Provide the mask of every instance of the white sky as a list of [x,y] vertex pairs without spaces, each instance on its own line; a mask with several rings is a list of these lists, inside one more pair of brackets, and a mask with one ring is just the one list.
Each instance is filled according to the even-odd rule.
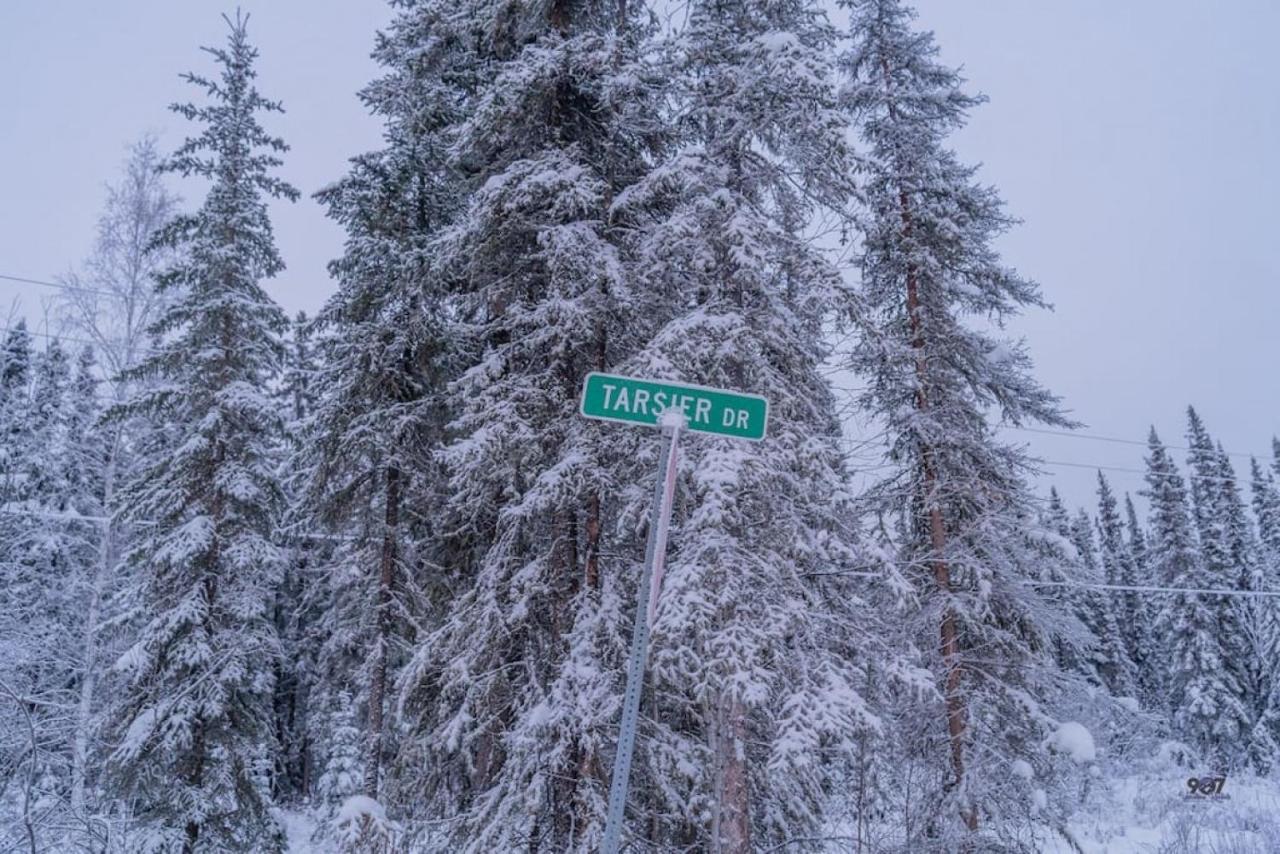
[[[990,96],[955,142],[964,159],[983,161],[982,178],[996,185],[1023,224],[1000,241],[1007,260],[1040,282],[1057,312],[1026,318],[1016,330],[1028,337],[1041,380],[1064,397],[1087,433],[1141,440],[1152,421],[1170,444],[1182,444],[1183,410],[1192,401],[1228,450],[1265,452],[1280,423],[1273,372],[1280,361],[1280,295],[1273,200],[1280,195],[1279,55],[1272,44],[1280,26],[1280,5],[1269,0],[1038,0],[919,0],[921,22],[936,32],[946,62],[963,65],[971,87]],[[145,131],[157,132],[167,151],[187,130],[165,106],[198,95],[177,73],[211,68],[198,46],[223,41],[225,4],[208,0],[46,0],[9,0],[0,14],[0,273],[46,279],[76,264],[90,247],[106,180],[114,180],[127,145]],[[268,124],[294,147],[282,173],[305,194],[302,202],[272,208],[279,244],[289,270],[268,287],[288,311],[316,309],[332,289],[323,265],[340,251],[342,234],[308,195],[342,174],[347,157],[378,145],[379,128],[353,96],[377,71],[369,56],[375,30],[390,18],[383,0],[261,0],[248,4],[251,38],[261,51],[259,87],[289,111]],[[1141,468],[1141,447],[1020,433],[1047,460]],[[1069,501],[1092,501],[1093,472],[1063,467],[1050,470]],[[47,290],[0,281],[0,306],[15,298],[34,317]],[[1140,488],[1140,476],[1117,471],[1110,476],[1120,490]]]

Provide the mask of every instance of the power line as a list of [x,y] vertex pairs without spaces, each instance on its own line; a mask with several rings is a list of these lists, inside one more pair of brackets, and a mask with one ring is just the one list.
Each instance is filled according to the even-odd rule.
[[1054,466],[1118,472],[1140,475],[1144,477],[1161,477],[1170,478],[1181,477],[1188,481],[1223,483],[1237,485],[1241,482],[1236,478],[1216,476],[1204,476],[1189,473],[1185,475],[1179,471],[1164,473],[1158,473],[1139,469],[1115,466],[1087,464],[1064,461],[1046,460],[1036,460],[1041,464]]
[[[95,347],[122,345],[124,342],[116,340],[107,340],[99,341],[69,336],[46,333],[27,329],[25,334],[61,343],[75,343]],[[155,353],[160,351],[146,347],[135,347],[135,352],[146,353]],[[7,335],[14,327],[6,326],[2,334]]]
[[[119,523],[147,526],[159,524],[152,520],[123,520],[113,517],[76,514],[13,508],[0,508],[0,516],[14,516],[39,518],[70,522]],[[306,540],[345,541],[357,541],[358,537],[334,534],[310,533],[290,533],[288,537]]]
[[1069,587],[1126,592],[1148,592],[1174,594],[1255,597],[1280,597],[1280,591],[1259,591],[1232,589],[1192,588],[1177,588],[1150,586],[1120,585],[1062,581],[1024,581],[1028,586],[1045,587]]
[[123,295],[108,291],[80,286],[76,286],[5,274],[0,274],[0,280],[4,280],[37,285],[67,291],[87,293],[116,298],[123,298]]
[[[1149,447],[1149,443],[1145,441],[1082,433],[1071,431],[1008,425],[1002,425],[1004,429],[1023,432],[1072,438],[1144,447]],[[1250,459],[1265,455],[1241,452],[1231,452],[1223,451],[1226,455],[1246,459]],[[1164,445],[1165,448],[1171,450],[1190,451],[1195,449],[1186,446]]]
[[[1165,473],[1156,473],[1141,469],[1118,466],[1032,458],[1029,462],[1033,465],[1039,465],[1115,472],[1139,475],[1145,477],[1163,477],[1167,478],[1182,477],[1189,481],[1227,483],[1239,485],[1242,479],[1219,476],[1202,476],[1189,473],[1185,474],[1180,471]],[[864,446],[850,440],[844,439],[840,442],[848,448],[859,448]],[[864,470],[876,470],[884,468],[889,464],[864,467]]]
[[[1280,591],[1259,591],[1232,589],[1194,588],[1180,588],[1153,586],[1119,585],[1065,581],[1046,581],[1024,580],[1018,583],[1035,587],[1066,587],[1121,592],[1163,593],[1168,594],[1255,597],[1261,598],[1280,597]],[[810,575],[837,575],[847,577],[884,578],[881,573],[858,571],[839,571],[830,573],[815,573]]]

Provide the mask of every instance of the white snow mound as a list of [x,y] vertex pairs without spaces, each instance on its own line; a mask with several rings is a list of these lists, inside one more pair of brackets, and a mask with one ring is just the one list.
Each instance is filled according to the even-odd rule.
[[1078,722],[1068,721],[1060,724],[1057,729],[1045,742],[1045,746],[1053,751],[1066,754],[1075,761],[1081,763],[1094,761],[1097,757],[1096,746],[1093,738],[1088,729]]

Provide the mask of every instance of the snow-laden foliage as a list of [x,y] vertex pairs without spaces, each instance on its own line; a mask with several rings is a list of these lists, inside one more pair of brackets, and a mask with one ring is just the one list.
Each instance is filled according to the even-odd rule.
[[179,250],[179,259],[161,274],[158,284],[175,296],[150,331],[163,342],[128,375],[146,384],[114,412],[116,419],[140,414],[164,426],[150,458],[122,492],[121,511],[126,519],[148,528],[127,556],[146,623],[116,666],[126,679],[111,715],[112,779],[117,795],[128,799],[140,849],[263,850],[280,847],[280,831],[271,812],[268,775],[276,747],[270,705],[278,643],[269,608],[282,566],[272,535],[282,498],[271,457],[283,424],[264,386],[280,364],[285,317],[262,289],[261,281],[283,270],[267,216],[266,197],[296,198],[296,190],[271,174],[286,146],[260,126],[257,115],[281,110],[253,87],[255,50],[249,43],[244,19],[236,17],[226,47],[207,50],[221,68],[218,79],[187,75],[208,97],[203,105],[177,105],[175,111],[202,126],[168,161],[167,169],[207,179],[211,186],[199,210],[170,222],[157,239]]
[[[444,506],[435,510],[449,545],[451,596],[441,622],[419,636],[412,660],[401,677],[401,701],[420,758],[398,773],[397,787],[426,795],[430,814],[444,819],[452,850],[595,850],[600,846],[608,763],[617,718],[624,628],[623,602],[630,600],[635,569],[635,521],[620,525],[617,488],[632,483],[636,458],[618,454],[617,442],[575,416],[584,373],[611,366],[631,351],[652,320],[636,312],[628,252],[636,215],[610,208],[643,167],[658,104],[647,92],[653,82],[637,51],[646,26],[641,7],[600,2],[466,3],[422,3],[405,11],[396,28],[397,64],[430,72],[439,50],[454,52],[434,73],[464,89],[446,140],[449,167],[457,173],[466,204],[432,244],[433,259],[448,282],[467,360],[450,386]],[[426,780],[416,773],[424,762],[435,770]]]
[[[901,539],[891,544],[899,570],[913,581],[922,603],[918,642],[940,651],[929,659],[936,672],[939,700],[922,706],[932,717],[932,730],[911,733],[928,740],[937,771],[928,800],[939,810],[906,845],[912,850],[956,850],[964,837],[1001,813],[1014,793],[992,782],[1016,759],[1046,766],[1036,749],[1062,683],[1050,655],[1054,603],[1026,583],[1038,574],[1037,551],[1029,546],[1035,517],[1026,482],[1034,467],[1021,448],[998,439],[988,414],[992,409],[1004,422],[1065,425],[1057,400],[1031,378],[1029,357],[1020,343],[997,337],[1004,320],[1025,308],[1043,306],[1037,286],[1003,264],[991,244],[1011,223],[994,191],[977,183],[974,167],[966,166],[946,147],[946,139],[982,99],[964,93],[958,73],[938,64],[931,34],[912,30],[913,12],[896,0],[848,2],[852,40],[841,61],[847,79],[841,97],[868,149],[861,287],[848,309],[860,330],[847,361],[866,384],[858,404],[884,422],[890,475],[873,488],[868,499],[880,512],[904,516]],[[991,820],[983,846],[1014,845]]]
[[[198,180],[199,205],[185,214],[164,185],[153,140],[138,144],[108,197],[91,260],[64,281],[56,314],[76,334],[59,340],[15,320],[0,337],[0,849],[36,851],[586,852],[600,850],[633,620],[660,439],[657,431],[585,420],[576,409],[586,373],[604,371],[736,389],[769,399],[769,435],[757,444],[682,432],[666,570],[656,608],[622,840],[633,851],[1017,852],[1110,849],[1163,829],[1169,850],[1195,850],[1192,813],[1215,839],[1275,841],[1262,781],[1280,762],[1280,442],[1270,466],[1253,462],[1247,501],[1229,455],[1190,410],[1186,469],[1151,433],[1143,514],[1099,473],[1096,514],[1030,494],[1037,463],[999,432],[1004,425],[1068,425],[1057,399],[1034,380],[1028,350],[1003,332],[1009,317],[1043,305],[1037,286],[1006,266],[993,247],[1013,220],[948,143],[977,103],[900,0],[844,0],[850,29],[837,32],[815,0],[696,0],[676,10],[610,0],[392,0],[393,17],[373,48],[380,71],[358,96],[383,127],[383,142],[315,196],[347,236],[322,311],[287,322],[263,288],[283,268],[266,211],[270,198],[298,196],[275,172],[286,146],[258,123],[280,107],[257,93],[244,18],[236,17],[215,78],[189,77],[207,98],[174,109],[200,127],[162,166]],[[1184,783],[1214,773],[1240,785],[1241,807],[1184,803]],[[842,420],[869,429],[870,471],[846,455]],[[1105,824],[1132,811],[1132,839]],[[854,376],[846,397],[831,373]]]
[[[459,112],[460,85],[451,79],[453,50],[431,3],[398,15],[374,52],[384,72],[359,94],[370,111],[384,120],[385,148],[353,158],[347,175],[317,195],[348,234],[344,254],[329,266],[339,286],[311,326],[318,359],[313,387],[324,390],[301,423],[296,465],[295,525],[340,533],[341,542],[310,561],[306,602],[314,706],[327,711],[312,729],[326,799],[343,798],[356,790],[333,785],[334,775],[345,776],[354,731],[364,740],[361,791],[370,798],[380,798],[385,772],[399,759],[390,724],[392,683],[427,612],[425,586],[439,583],[442,475],[436,458],[447,422],[446,387],[457,357],[453,319],[444,301],[446,278],[435,242],[460,205],[448,147]],[[363,714],[346,707],[358,697]]]
[[[1193,594],[1169,595],[1161,605],[1154,629],[1164,660],[1164,696],[1177,736],[1202,748],[1218,770],[1226,770],[1234,762],[1249,719],[1242,699],[1243,689],[1227,659],[1226,637],[1217,630],[1216,600]],[[1146,495],[1151,505],[1149,563],[1153,576],[1166,586],[1194,590],[1216,587],[1198,547],[1186,483],[1153,428],[1149,437]]]
[[[843,284],[835,267],[802,231],[817,213],[844,215],[853,196],[854,159],[845,142],[846,123],[834,98],[836,34],[816,3],[788,2],[692,3],[686,26],[663,42],[661,57],[674,119],[671,148],[616,204],[626,212],[645,212],[635,265],[648,315],[662,322],[624,367],[628,373],[762,393],[770,402],[769,436],[758,445],[698,434],[682,439],[676,510],[664,587],[653,630],[653,683],[633,785],[643,792],[631,813],[636,839],[663,849],[749,850],[822,833],[832,787],[841,785],[881,726],[866,686],[868,665],[883,682],[915,677],[910,649],[888,649],[865,591],[842,573],[868,566],[848,492],[835,399],[820,370],[830,351],[821,329],[839,308]],[[641,519],[647,503],[642,490],[628,495],[628,515]],[[646,471],[655,467],[652,445],[639,449]]]
[[[1117,682],[1110,685],[1119,696],[1138,697],[1141,693],[1144,664],[1150,649],[1150,625],[1144,598],[1135,590],[1102,593],[1097,600],[1109,609],[1116,634],[1111,642]],[[1096,523],[1103,580],[1110,585],[1133,588],[1144,581],[1132,544],[1126,541],[1116,498],[1106,478],[1098,472],[1098,513]]]

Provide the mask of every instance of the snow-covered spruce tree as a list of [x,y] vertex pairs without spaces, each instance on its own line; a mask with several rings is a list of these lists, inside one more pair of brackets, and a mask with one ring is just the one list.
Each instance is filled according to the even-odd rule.
[[[1165,658],[1156,636],[1154,624],[1160,609],[1159,599],[1140,595],[1138,601],[1139,614],[1143,617],[1143,634],[1136,639],[1143,644],[1137,652],[1139,686],[1145,707],[1158,708],[1165,703],[1162,682],[1162,669]],[[1125,492],[1125,541],[1132,559],[1135,576],[1139,584],[1158,585],[1161,581],[1152,573],[1147,544],[1147,537],[1144,525],[1140,520],[1131,495]]]
[[[1239,590],[1249,589],[1253,579],[1253,535],[1229,460],[1224,469],[1222,455],[1193,407],[1188,407],[1188,485],[1205,586]],[[1253,691],[1256,687],[1248,622],[1248,600],[1225,596],[1206,600],[1217,618],[1216,638],[1223,652],[1222,665],[1231,672],[1232,680],[1239,690],[1238,698],[1247,711],[1254,707]],[[1241,737],[1252,731],[1252,722],[1238,721]]]
[[[1144,583],[1133,550],[1125,539],[1123,523],[1120,517],[1116,498],[1105,476],[1098,471],[1098,507],[1097,526],[1103,577],[1107,584],[1130,587]],[[1119,634],[1126,663],[1122,666],[1127,673],[1128,685],[1121,691],[1118,685],[1112,688],[1127,696],[1139,697],[1141,676],[1150,642],[1148,611],[1142,594],[1132,591],[1114,591],[1107,598]]]
[[[824,207],[842,212],[850,199],[854,162],[845,140],[847,123],[834,101],[836,35],[816,2],[694,2],[684,27],[670,37],[662,52],[674,122],[672,148],[618,203],[641,223],[636,268],[647,316],[662,322],[638,353],[623,362],[625,372],[760,393],[770,401],[769,437],[758,445],[698,434],[682,438],[678,497],[664,587],[653,627],[652,694],[643,720],[633,783],[636,794],[630,825],[639,844],[670,850],[759,851],[825,831],[833,792],[855,774],[877,722],[863,694],[869,662],[888,690],[898,690],[911,651],[886,649],[873,611],[842,571],[865,564],[846,483],[835,400],[820,368],[828,354],[822,324],[840,310],[840,273],[800,231]],[[648,482],[655,464],[655,438],[640,434],[628,483]],[[624,493],[624,518],[642,519],[648,506],[647,488]]]
[[[275,627],[283,653],[277,662],[273,703],[276,732],[280,748],[275,758],[273,793],[277,800],[297,800],[311,795],[316,775],[316,747],[325,740],[318,727],[324,716],[310,706],[311,691],[317,687],[318,647],[311,629],[329,603],[318,593],[321,565],[333,551],[329,538],[320,531],[311,530],[310,520],[296,514],[297,493],[285,488],[289,499],[296,503],[287,510],[293,524],[285,524],[276,536],[284,567],[273,610]],[[282,447],[276,457],[280,461],[282,482],[288,482],[297,465],[303,446],[303,424],[316,408],[318,363],[312,338],[312,322],[302,310],[291,321],[284,362],[273,396],[287,416]]]
[[[454,352],[439,268],[430,243],[452,219],[460,200],[447,155],[447,132],[456,123],[460,92],[449,76],[463,72],[455,65],[443,3],[422,3],[403,9],[379,40],[374,55],[385,72],[360,93],[369,110],[384,120],[385,148],[352,159],[349,174],[317,196],[347,233],[344,255],[329,266],[340,287],[319,314],[313,327],[320,366],[314,382],[322,391],[302,430],[299,514],[350,539],[314,565],[312,594],[321,598],[318,621],[308,628],[320,651],[315,671],[324,683],[315,694],[316,707],[330,710],[330,720],[352,721],[340,706],[355,699],[365,710],[357,719],[364,730],[363,794],[378,799],[395,747],[389,740],[392,684],[423,615],[420,586],[425,565],[438,566],[441,476],[437,458],[447,418],[444,394]],[[420,766],[416,766],[407,805],[421,801]],[[331,775],[333,763],[348,761],[341,751],[321,758]]]
[[151,416],[168,431],[158,456],[149,459],[120,495],[123,518],[149,527],[127,557],[140,589],[132,595],[149,619],[116,666],[129,676],[111,716],[113,795],[131,804],[141,850],[278,850],[283,841],[271,809],[267,781],[275,742],[271,716],[272,663],[280,651],[269,613],[280,574],[280,559],[270,538],[282,498],[268,453],[278,440],[281,419],[264,386],[283,357],[279,338],[287,322],[260,284],[283,269],[266,210],[266,196],[296,199],[297,191],[271,174],[288,146],[262,129],[257,114],[281,110],[253,87],[255,50],[248,42],[245,17],[236,16],[225,48],[207,49],[221,68],[216,81],[190,74],[185,78],[208,93],[207,105],[175,105],[175,112],[204,126],[168,160],[168,169],[212,183],[200,210],[179,217],[160,232],[157,240],[180,251],[178,260],[160,275],[157,286],[176,295],[151,330],[161,341],[155,352],[125,374],[140,387],[113,417]]
[[[4,506],[5,539],[0,549],[0,635],[4,640],[4,660],[0,667],[0,726],[17,725],[22,737],[9,746],[15,753],[5,757],[5,779],[14,785],[0,811],[7,818],[10,805],[21,815],[21,824],[32,848],[52,845],[53,826],[67,826],[65,806],[70,779],[73,719],[63,711],[73,703],[76,675],[74,641],[75,590],[83,556],[75,524],[61,521],[68,494],[62,479],[67,432],[66,399],[70,376],[68,355],[55,338],[31,360],[30,386],[10,387],[7,401],[23,414],[25,428],[15,439],[15,496]],[[0,829],[0,847],[7,849],[22,836],[13,836]]]
[[1055,660],[1060,668],[1097,681],[1097,677],[1086,651],[1097,642],[1087,623],[1081,618],[1085,611],[1083,599],[1086,591],[1072,585],[1088,579],[1081,566],[1081,555],[1074,542],[1070,516],[1055,486],[1051,486],[1049,496],[1037,519],[1040,530],[1037,534],[1036,561],[1038,580],[1049,582],[1043,593],[1062,622],[1050,632]]
[[432,813],[449,817],[450,850],[591,851],[599,848],[605,809],[609,749],[615,736],[629,613],[620,586],[635,577],[633,523],[608,550],[617,557],[606,566],[604,537],[615,531],[618,507],[606,502],[621,484],[630,484],[636,460],[618,447],[618,431],[606,434],[575,415],[584,373],[616,364],[653,321],[634,310],[625,244],[635,215],[609,207],[641,170],[658,109],[650,93],[651,75],[637,60],[646,12],[640,5],[593,1],[495,4],[465,0],[461,5],[425,4],[414,11],[421,20],[434,11],[433,29],[406,30],[406,57],[450,41],[458,55],[436,75],[463,76],[467,109],[451,135],[450,162],[460,175],[469,203],[435,245],[436,261],[455,288],[457,316],[468,332],[469,366],[451,386],[452,439],[442,455],[450,476],[445,512],[454,590],[444,621],[422,637],[402,680],[402,706],[424,758],[398,774],[397,787],[426,800]]
[[[1260,773],[1267,774],[1280,758],[1280,746],[1267,719],[1270,709],[1275,648],[1274,641],[1275,621],[1274,600],[1260,597],[1239,596],[1229,603],[1241,629],[1240,660],[1237,664],[1244,689],[1243,699],[1247,707],[1251,725],[1246,737],[1245,750],[1249,763]],[[1272,572],[1263,565],[1263,549],[1254,520],[1249,517],[1229,455],[1219,442],[1216,446],[1216,485],[1220,497],[1221,531],[1229,563],[1238,569],[1238,580],[1235,589],[1256,592],[1271,590]]]
[[[1261,680],[1255,712],[1255,723],[1250,743],[1259,747],[1253,749],[1254,762],[1260,773],[1266,773],[1280,763],[1276,751],[1268,758],[1264,751],[1269,739],[1272,744],[1280,744],[1280,597],[1258,597],[1253,601],[1256,648]],[[1258,528],[1259,548],[1257,567],[1260,577],[1253,589],[1280,594],[1280,495],[1273,474],[1263,470],[1256,459],[1251,459],[1251,502]]]
[[[31,443],[31,423],[29,418],[32,359],[32,343],[25,319],[19,319],[7,333],[0,354],[0,506],[21,501],[24,489],[22,478],[25,462],[28,457]],[[0,520],[0,524],[18,524],[15,516]]]
[[1045,629],[1048,603],[1022,582],[1038,572],[1024,535],[1033,504],[1024,482],[1033,465],[1020,448],[1000,442],[988,420],[991,409],[1008,423],[1067,424],[1056,398],[1033,381],[1030,360],[1020,344],[996,338],[984,329],[1027,307],[1043,306],[1036,286],[1003,265],[991,244],[1011,224],[994,190],[975,183],[975,168],[960,164],[945,142],[980,99],[963,93],[959,74],[939,64],[931,35],[910,28],[914,13],[897,0],[848,1],[853,45],[842,61],[848,78],[843,100],[869,150],[862,283],[857,305],[865,325],[849,364],[867,382],[861,405],[883,419],[889,442],[888,461],[897,473],[878,490],[911,516],[910,538],[897,544],[901,565],[912,576],[926,609],[935,617],[934,663],[942,704],[931,710],[947,738],[949,764],[928,839],[912,843],[956,850],[979,828],[985,809],[1001,812],[1000,799],[1013,791],[990,782],[1007,778],[1007,763],[1020,759],[1036,764],[1037,732],[1051,710],[1038,705],[1051,694],[1057,675]]
[[[1162,691],[1177,735],[1201,749],[1216,769],[1226,772],[1239,758],[1241,744],[1249,729],[1248,712],[1241,699],[1242,689],[1226,660],[1230,653],[1219,630],[1213,600],[1200,594],[1168,594],[1161,605],[1154,628],[1163,663]],[[1205,589],[1214,585],[1204,566],[1194,530],[1185,481],[1153,428],[1150,432],[1146,479],[1148,486],[1144,492],[1150,503],[1149,567],[1162,586]]]
[[[1087,656],[1100,683],[1115,696],[1133,696],[1136,677],[1112,606],[1111,595],[1108,591],[1086,589],[1081,591],[1079,601],[1083,610],[1081,617],[1095,638]],[[1092,584],[1107,583],[1109,579],[1099,561],[1099,555],[1094,539],[1094,523],[1081,507],[1072,523],[1071,530],[1072,539],[1080,558],[1081,573],[1076,580]]]

